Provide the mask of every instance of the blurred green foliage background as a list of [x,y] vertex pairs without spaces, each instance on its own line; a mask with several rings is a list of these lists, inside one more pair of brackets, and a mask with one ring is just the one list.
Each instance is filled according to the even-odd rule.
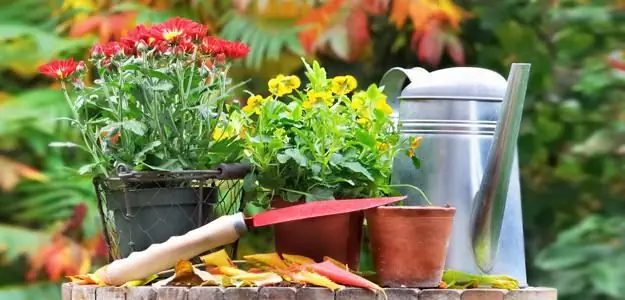
[[[75,129],[54,120],[70,113],[57,86],[36,73],[37,66],[52,59],[72,57],[83,60],[93,43],[114,39],[137,23],[159,22],[177,15],[204,22],[220,37],[248,42],[252,49],[251,55],[234,70],[239,79],[252,79],[247,89],[263,93],[267,79],[278,73],[301,73],[300,56],[319,59],[332,75],[354,74],[362,87],[378,80],[388,68],[421,66],[430,70],[462,64],[490,68],[506,76],[511,62],[533,63],[519,146],[523,192],[523,205],[529,284],[558,287],[560,299],[625,299],[618,286],[625,281],[625,167],[623,155],[625,151],[625,1],[613,0],[462,0],[448,1],[370,0],[290,1],[286,0],[232,1],[208,0],[4,0],[0,2],[0,258],[0,299],[59,299],[58,285],[66,272],[72,273],[82,262],[101,263],[104,257],[94,193],[90,179],[77,176],[74,169],[89,159],[86,154],[48,147],[52,141],[80,140]],[[257,250],[267,244],[265,235],[243,240],[241,252]]]

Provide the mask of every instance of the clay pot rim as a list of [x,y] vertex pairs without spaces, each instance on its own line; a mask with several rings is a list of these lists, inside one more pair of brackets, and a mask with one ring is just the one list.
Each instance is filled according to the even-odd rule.
[[379,209],[389,211],[407,210],[420,211],[456,211],[456,207],[446,206],[380,206],[373,209]]

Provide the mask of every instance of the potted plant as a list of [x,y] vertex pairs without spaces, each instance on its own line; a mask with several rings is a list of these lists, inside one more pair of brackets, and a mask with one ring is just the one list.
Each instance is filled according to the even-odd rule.
[[[380,197],[394,193],[390,178],[393,158],[397,153],[414,153],[414,145],[400,139],[390,115],[392,111],[381,88],[371,84],[366,90],[356,91],[357,81],[350,75],[327,78],[326,71],[315,61],[310,65],[304,61],[308,83],[303,85],[298,77],[279,75],[268,82],[269,96],[251,95],[243,109],[247,117],[245,144],[246,159],[252,164],[254,170],[246,176],[244,186],[257,205],[269,209],[310,201]],[[363,213],[352,213],[287,223],[274,226],[275,247],[278,252],[303,255],[319,260],[325,255],[348,264],[353,269],[358,269],[363,229]],[[418,163],[418,159],[413,155],[413,162]]]
[[238,104],[232,101],[233,90],[241,84],[234,84],[228,73],[232,61],[246,56],[250,49],[243,43],[223,40],[207,35],[207,26],[178,17],[150,27],[139,25],[120,40],[93,46],[89,59],[95,70],[93,84],[88,86],[83,79],[87,71],[85,63],[71,59],[51,62],[40,67],[42,73],[59,80],[73,115],[66,120],[78,128],[84,140],[84,146],[61,142],[52,145],[82,148],[92,155],[93,162],[78,169],[81,174],[91,173],[95,176],[99,199],[104,198],[100,207],[112,256],[116,258],[124,257],[134,250],[143,250],[153,243],[162,242],[171,236],[184,234],[210,220],[217,193],[207,180],[217,178],[221,173],[216,168],[220,163],[238,162],[242,154],[242,115]]
[[427,288],[438,287],[442,278],[448,246],[451,235],[455,207],[425,206],[384,206],[365,211],[372,253],[377,279],[381,286],[388,287],[410,287]]

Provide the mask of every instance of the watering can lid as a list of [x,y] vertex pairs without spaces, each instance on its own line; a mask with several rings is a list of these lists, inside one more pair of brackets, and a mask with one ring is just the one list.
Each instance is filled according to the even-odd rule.
[[472,67],[452,67],[431,72],[417,77],[413,77],[412,81],[401,93],[400,98],[419,98],[436,99],[481,100],[502,101],[506,90],[507,82],[505,78],[494,71],[482,68]]

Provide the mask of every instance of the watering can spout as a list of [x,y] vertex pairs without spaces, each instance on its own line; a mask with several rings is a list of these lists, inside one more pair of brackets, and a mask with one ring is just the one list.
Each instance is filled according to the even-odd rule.
[[488,159],[481,182],[480,187],[474,197],[472,215],[472,246],[476,263],[481,270],[486,273],[491,271],[495,263],[499,242],[511,173],[516,152],[516,144],[519,133],[523,107],[530,73],[530,64],[514,63],[511,68],[507,82],[507,86],[503,101],[499,120],[495,130],[494,138],[488,155]]

